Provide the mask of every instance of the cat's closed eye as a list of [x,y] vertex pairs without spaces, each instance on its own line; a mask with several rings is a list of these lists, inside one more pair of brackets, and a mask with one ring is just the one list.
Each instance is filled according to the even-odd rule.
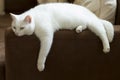
[[20,30],[23,30],[24,28],[25,27],[20,27]]

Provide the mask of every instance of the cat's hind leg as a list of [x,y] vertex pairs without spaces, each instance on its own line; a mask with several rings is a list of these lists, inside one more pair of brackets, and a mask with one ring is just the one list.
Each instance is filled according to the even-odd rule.
[[109,40],[108,40],[106,32],[104,27],[103,24],[102,24],[98,21],[94,22],[96,23],[92,23],[91,26],[90,24],[88,28],[98,36],[101,40],[103,44],[103,51],[104,53],[108,53],[110,50]]

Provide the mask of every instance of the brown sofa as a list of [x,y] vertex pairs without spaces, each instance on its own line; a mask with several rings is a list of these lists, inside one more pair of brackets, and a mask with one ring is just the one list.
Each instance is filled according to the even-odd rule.
[[19,37],[15,36],[10,27],[7,31],[6,29],[5,42],[6,62],[5,64],[6,70],[5,70],[6,75],[5,76],[6,80],[120,80],[120,31],[120,25],[119,27],[120,21],[120,0],[118,0],[118,5],[116,15],[116,22],[114,27],[115,31],[115,35],[114,40],[110,45],[111,45],[111,49],[110,53],[106,54],[105,55],[102,51],[102,44],[99,38],[94,34],[88,30],[83,31],[82,33],[78,34],[74,31],[66,30],[62,30],[55,33],[52,47],[47,59],[46,63],[46,67],[44,71],[40,73],[37,69],[37,58],[39,50],[40,45],[39,47],[40,42],[36,36],[35,35]]

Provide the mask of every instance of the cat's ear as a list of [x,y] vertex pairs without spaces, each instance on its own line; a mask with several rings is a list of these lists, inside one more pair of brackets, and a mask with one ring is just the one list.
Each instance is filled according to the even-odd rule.
[[17,19],[17,15],[16,15],[12,13],[10,13],[10,15],[12,19],[12,20],[16,20]]
[[27,15],[24,20],[24,22],[28,23],[32,23],[31,22],[32,19],[30,15]]

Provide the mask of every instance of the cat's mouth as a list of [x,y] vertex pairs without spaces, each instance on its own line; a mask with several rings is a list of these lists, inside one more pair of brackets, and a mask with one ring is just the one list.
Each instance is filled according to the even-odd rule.
[[16,33],[15,34],[15,35],[20,37],[26,35],[32,35],[33,33],[24,34]]
[[22,34],[16,33],[15,34],[15,35],[21,37],[19,36],[24,36]]

